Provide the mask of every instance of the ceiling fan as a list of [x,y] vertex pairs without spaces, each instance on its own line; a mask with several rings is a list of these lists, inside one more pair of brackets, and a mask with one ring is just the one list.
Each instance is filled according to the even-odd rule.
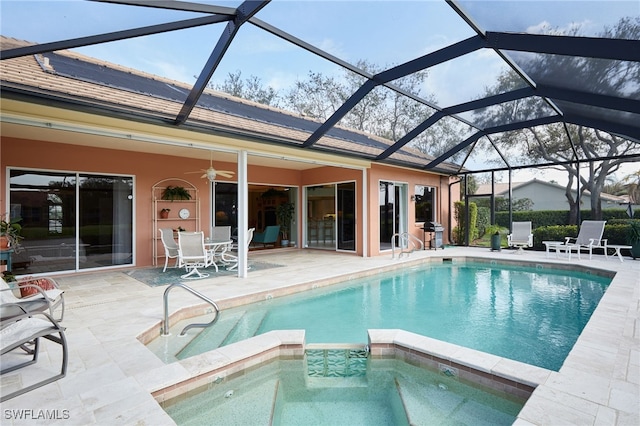
[[187,174],[192,173],[196,173],[205,172],[200,178],[207,178],[212,183],[218,175],[224,177],[231,178],[235,172],[227,170],[217,170],[213,168],[212,161],[212,153],[210,153],[210,167],[207,169],[202,169],[196,172],[186,172]]

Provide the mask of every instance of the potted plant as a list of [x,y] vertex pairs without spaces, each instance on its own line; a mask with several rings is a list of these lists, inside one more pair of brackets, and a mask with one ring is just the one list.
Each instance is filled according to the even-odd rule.
[[21,218],[13,220],[5,220],[4,215],[0,221],[0,249],[6,249],[10,247],[17,247],[20,241],[23,237],[20,235],[22,227],[18,222],[22,219]]
[[170,210],[169,208],[163,208],[160,212],[160,218],[164,219],[168,218]]
[[279,223],[281,227],[282,237],[281,244],[285,247],[289,245],[289,238],[288,234],[295,210],[295,205],[292,203],[283,203],[278,205],[276,209],[276,216]]
[[627,235],[627,239],[628,243],[632,246],[631,250],[631,254],[634,260],[635,259],[640,257],[640,220],[634,220],[630,222],[630,229]]
[[190,200],[192,197],[188,190],[181,186],[168,186],[163,190],[161,198],[164,200],[174,201],[175,200]]

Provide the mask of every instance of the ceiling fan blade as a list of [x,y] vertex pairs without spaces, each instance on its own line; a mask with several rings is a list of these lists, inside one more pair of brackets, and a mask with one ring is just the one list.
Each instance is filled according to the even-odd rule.
[[233,176],[235,172],[231,171],[219,170],[215,172],[219,175],[224,177],[229,178],[233,177]]

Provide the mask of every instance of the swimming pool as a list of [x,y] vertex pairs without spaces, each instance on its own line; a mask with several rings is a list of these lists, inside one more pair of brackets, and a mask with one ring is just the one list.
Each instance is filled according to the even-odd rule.
[[196,336],[177,356],[181,359],[271,330],[305,329],[307,343],[367,343],[367,329],[401,329],[552,370],[558,370],[586,324],[612,279],[594,274],[537,267],[532,268],[494,263],[455,262],[447,264],[425,264],[418,267],[368,277],[298,295],[272,299],[223,311],[217,324]]

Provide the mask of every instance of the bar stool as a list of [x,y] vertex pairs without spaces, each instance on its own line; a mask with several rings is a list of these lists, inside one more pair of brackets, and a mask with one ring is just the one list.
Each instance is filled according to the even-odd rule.
[[319,240],[319,229],[318,220],[312,218],[308,222],[308,244],[311,244],[315,237],[316,244]]
[[333,242],[334,224],[334,222],[332,218],[325,218],[323,221],[323,241],[325,244],[328,238],[329,242]]

